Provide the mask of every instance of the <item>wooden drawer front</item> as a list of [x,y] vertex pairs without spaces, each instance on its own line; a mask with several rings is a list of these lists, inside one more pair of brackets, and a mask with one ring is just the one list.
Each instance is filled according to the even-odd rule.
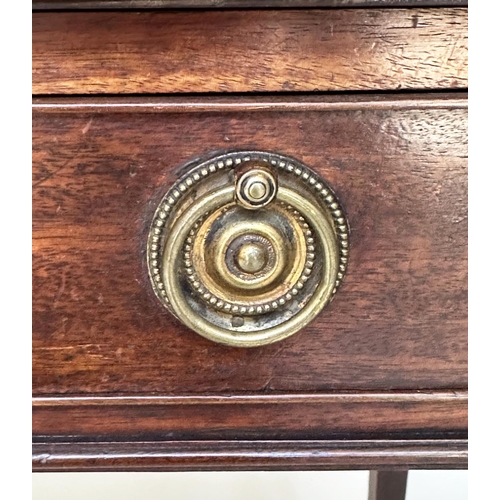
[[394,89],[446,89],[467,87],[467,9],[460,8],[422,9],[356,9],[261,11],[129,12],[83,12],[35,13],[33,19],[33,93],[40,94],[234,92],[371,90]]
[[[34,169],[33,212],[33,425],[35,470],[182,470],[370,468],[377,467],[459,468],[467,466],[467,195],[466,94],[414,96],[374,96],[275,98],[40,99],[35,101],[33,121]],[[312,167],[334,187],[351,221],[351,260],[344,284],[331,304],[302,331],[279,343],[252,349],[230,348],[211,342],[185,328],[160,305],[150,288],[145,261],[145,240],[154,209],[184,163],[201,154],[240,148],[276,151],[296,157]]]
[[[35,394],[165,394],[307,392],[311,391],[460,389],[466,387],[467,303],[467,117],[464,98],[440,96],[420,98],[366,98],[279,100],[240,99],[131,101],[37,101],[33,118],[34,172],[33,211],[33,378]],[[332,184],[344,206],[351,224],[351,261],[344,285],[335,299],[315,321],[290,339],[261,348],[241,349],[220,346],[187,330],[160,305],[152,293],[145,264],[145,239],[155,206],[176,177],[176,169],[195,155],[230,148],[251,148],[283,152],[304,161]]]

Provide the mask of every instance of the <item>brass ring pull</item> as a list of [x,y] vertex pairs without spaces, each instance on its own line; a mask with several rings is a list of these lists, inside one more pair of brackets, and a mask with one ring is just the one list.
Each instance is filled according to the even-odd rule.
[[334,193],[324,180],[297,160],[271,153],[251,151],[227,153],[196,164],[165,194],[156,211],[148,237],[147,255],[150,278],[157,298],[187,326],[204,337],[223,344],[241,347],[260,346],[281,340],[299,331],[318,315],[335,294],[345,273],[348,256],[348,227],[346,218]]

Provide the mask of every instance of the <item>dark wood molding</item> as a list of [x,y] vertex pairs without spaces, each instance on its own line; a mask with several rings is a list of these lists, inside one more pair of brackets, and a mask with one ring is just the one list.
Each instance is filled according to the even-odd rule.
[[403,440],[325,441],[259,441],[189,441],[89,443],[34,443],[33,448],[33,471],[123,471],[254,470],[305,470],[394,469],[458,469],[467,467],[467,440],[427,440],[407,441]]
[[[467,68],[468,20],[466,8],[424,9],[372,9],[208,11],[108,12],[33,13],[33,94],[134,94],[224,92],[282,92],[466,89],[468,82]],[[453,29],[453,49],[450,49],[450,29]]]
[[342,8],[353,7],[357,8],[380,7],[436,7],[467,6],[467,0],[33,0],[32,4],[33,10],[53,10],[57,9],[72,10],[125,9],[131,10],[140,9],[192,9],[196,8],[203,9],[214,8],[218,9],[239,8],[249,9],[254,8]]
[[33,402],[33,436],[40,441],[49,437],[51,441],[87,440],[125,441],[143,439],[153,440],[178,439],[338,439],[394,438],[403,436],[407,439],[450,437],[467,437],[467,391],[454,392],[325,394],[200,396],[154,397],[36,397]]

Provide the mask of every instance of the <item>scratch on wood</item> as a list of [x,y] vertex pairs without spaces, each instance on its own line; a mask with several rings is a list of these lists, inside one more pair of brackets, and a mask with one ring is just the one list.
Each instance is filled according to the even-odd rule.
[[91,126],[93,120],[92,117],[82,130],[82,134],[85,135],[89,130]]

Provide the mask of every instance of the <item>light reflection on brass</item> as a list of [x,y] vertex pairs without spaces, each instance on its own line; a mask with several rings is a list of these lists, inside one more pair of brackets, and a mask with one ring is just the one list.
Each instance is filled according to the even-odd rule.
[[306,326],[332,298],[345,274],[348,255],[348,232],[346,218],[332,190],[313,172],[295,160],[271,153],[251,152],[247,153],[229,153],[198,164],[180,179],[165,196],[157,209],[148,239],[148,268],[154,289],[161,302],[189,327],[206,338],[232,346],[245,347],[264,345],[286,338]]
[[237,180],[236,191],[236,199],[239,204],[248,209],[258,209],[267,205],[273,201],[276,195],[277,184],[275,178],[271,172],[267,169],[260,167],[242,173]]
[[266,246],[257,242],[252,243],[245,243],[239,247],[235,254],[236,254],[234,260],[239,269],[245,273],[254,275],[263,269],[269,261],[269,253],[266,249]]

